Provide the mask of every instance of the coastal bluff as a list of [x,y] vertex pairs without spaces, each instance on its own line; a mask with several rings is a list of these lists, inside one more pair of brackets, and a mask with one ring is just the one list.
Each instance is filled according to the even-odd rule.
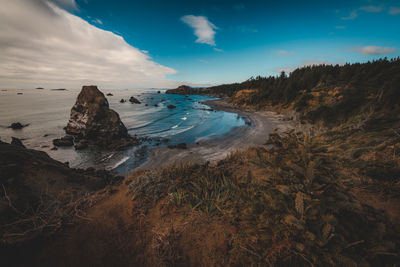
[[205,95],[210,94],[210,90],[209,90],[206,88],[193,88],[189,86],[185,85],[182,85],[175,89],[172,89],[166,90],[165,94],[171,94],[190,95]]

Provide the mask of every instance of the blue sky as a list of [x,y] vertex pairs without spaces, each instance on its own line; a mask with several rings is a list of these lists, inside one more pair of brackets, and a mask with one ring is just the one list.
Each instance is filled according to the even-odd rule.
[[[215,83],[241,81],[253,75],[274,75],[280,69],[290,69],[300,65],[321,62],[341,63],[346,62],[365,61],[382,57],[394,57],[399,55],[398,50],[400,46],[400,8],[400,1],[243,1],[133,1],[81,0],[77,2],[81,10],[77,14],[83,18],[100,19],[102,24],[91,22],[97,26],[122,35],[129,44],[149,52],[152,58],[159,63],[173,68],[179,72],[169,78],[194,83]],[[204,16],[217,27],[215,37],[216,46],[195,42],[196,38],[192,29],[180,20],[184,15]],[[362,52],[362,48],[368,46],[378,46],[377,51]]]
[[77,86],[83,83],[94,83],[109,87],[173,87],[182,83],[197,85],[219,84],[246,80],[251,76],[277,75],[281,70],[290,71],[299,66],[326,63],[363,62],[384,57],[398,57],[400,49],[400,0],[296,1],[231,1],[223,0],[183,1],[149,0],[145,1],[107,0],[0,0],[3,8],[0,12],[0,48],[5,52],[0,55],[0,87],[15,86],[32,86],[36,84],[52,86]]

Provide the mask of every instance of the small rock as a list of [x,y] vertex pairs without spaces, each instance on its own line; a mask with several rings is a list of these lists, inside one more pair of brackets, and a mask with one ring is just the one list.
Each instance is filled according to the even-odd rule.
[[141,102],[136,98],[132,96],[131,96],[129,100],[131,103],[137,104],[141,104]]
[[168,138],[164,138],[161,140],[164,144],[165,143],[169,142],[169,139]]
[[108,93],[105,95],[109,96],[113,96],[113,94],[112,93]]
[[158,91],[156,92],[159,94],[162,92]]
[[58,150],[58,148],[54,146],[54,147],[50,149],[54,151],[57,150]]
[[21,140],[17,138],[13,137],[12,138],[11,144],[17,146],[21,147],[26,148],[23,144]]
[[23,95],[23,93],[17,93],[17,95]]
[[171,104],[167,106],[169,109],[173,109],[177,107],[176,106]]
[[181,143],[176,146],[178,149],[187,149],[187,144],[185,143]]
[[29,125],[29,124],[24,125],[19,122],[14,122],[16,123],[12,123],[8,128],[11,128],[15,130],[17,129],[21,129]]
[[81,140],[79,143],[75,144],[74,148],[76,149],[74,150],[80,150],[84,149],[88,147],[88,143],[84,140]]
[[53,141],[53,145],[58,146],[72,146],[74,145],[73,141],[73,137],[71,136],[65,136],[59,139],[54,139]]
[[125,99],[121,99],[120,102],[121,103],[125,103],[127,101]]
[[159,107],[159,105],[158,104],[154,104],[155,107]]

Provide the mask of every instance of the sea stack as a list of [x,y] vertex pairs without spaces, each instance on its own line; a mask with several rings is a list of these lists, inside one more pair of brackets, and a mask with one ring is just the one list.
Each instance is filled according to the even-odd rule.
[[75,104],[72,108],[70,118],[68,124],[65,129],[67,134],[73,135],[80,139],[85,139],[92,142],[111,140],[116,140],[129,137],[127,129],[122,122],[117,112],[109,108],[109,104],[105,96],[96,86],[92,85],[90,86],[84,86],[78,96]]

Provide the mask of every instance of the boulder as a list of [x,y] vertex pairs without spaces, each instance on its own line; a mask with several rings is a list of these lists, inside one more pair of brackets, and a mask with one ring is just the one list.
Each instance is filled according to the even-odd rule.
[[64,146],[69,147],[67,146],[72,146],[74,145],[73,138],[72,136],[65,136],[63,137],[58,139],[54,139],[53,141],[53,145],[56,146]]
[[25,147],[20,139],[13,137],[12,138],[11,144],[14,145],[19,146],[23,148],[25,148]]
[[74,145],[75,150],[82,150],[88,147],[88,142],[85,140],[80,140],[80,142],[78,142],[78,143]]
[[136,98],[132,96],[131,96],[129,100],[131,103],[136,104],[141,104],[141,102]]
[[187,144],[185,143],[181,143],[177,145],[177,148],[180,149],[187,149]]
[[8,125],[8,128],[11,128],[15,130],[17,129],[21,129],[29,125],[30,124],[24,124],[24,125],[19,122],[14,122],[16,123],[12,123],[9,127]]
[[69,121],[65,129],[67,134],[73,135],[79,138],[83,138],[89,141],[103,140],[112,140],[129,137],[128,133],[117,112],[109,108],[109,104],[105,96],[96,86],[92,85],[93,86],[84,86],[77,98],[75,105],[72,107]]

